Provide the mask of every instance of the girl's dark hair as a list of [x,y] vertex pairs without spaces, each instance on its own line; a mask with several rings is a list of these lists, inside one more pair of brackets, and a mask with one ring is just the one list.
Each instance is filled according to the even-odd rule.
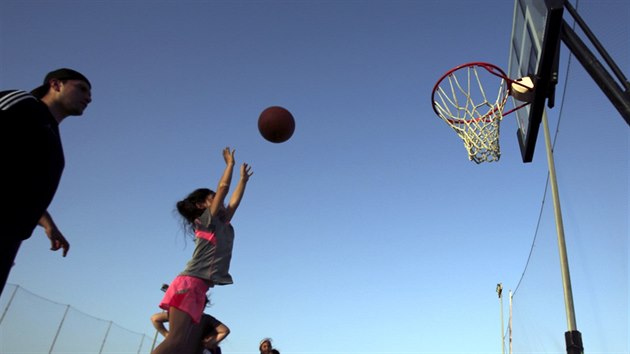
[[184,199],[176,203],[176,207],[183,220],[182,222],[185,232],[190,234],[194,234],[194,221],[201,216],[204,210],[205,209],[197,207],[199,203],[204,203],[209,195],[214,195],[215,192],[207,188],[199,188],[192,192]]

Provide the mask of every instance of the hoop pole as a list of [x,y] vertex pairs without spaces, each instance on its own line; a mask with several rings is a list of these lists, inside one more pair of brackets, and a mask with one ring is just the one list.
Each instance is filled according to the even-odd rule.
[[562,279],[564,294],[565,310],[567,318],[567,324],[568,330],[565,334],[566,345],[568,354],[583,354],[583,347],[580,333],[577,329],[570,276],[567,252],[566,247],[561,209],[553,154],[546,110],[543,109],[542,119],[545,138],[545,142],[548,161],[549,174],[553,200],[555,218],[561,269]]

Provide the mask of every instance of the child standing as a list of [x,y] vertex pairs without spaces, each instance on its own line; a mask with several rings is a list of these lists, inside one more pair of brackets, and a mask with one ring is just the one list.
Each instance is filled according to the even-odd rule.
[[206,300],[206,293],[211,286],[233,284],[232,278],[229,272],[234,236],[234,230],[231,224],[233,216],[241,201],[249,178],[253,173],[246,162],[240,167],[240,179],[227,206],[223,204],[229,190],[234,166],[234,151],[227,147],[222,152],[226,167],[220,180],[216,192],[206,188],[201,188],[192,192],[184,200],[177,202],[177,209],[183,219],[183,223],[186,231],[195,234],[195,248],[192,257],[185,268],[171,283],[160,305],[162,309],[168,311],[169,334],[155,349],[152,354],[176,354],[183,353],[186,347],[189,335],[194,325],[200,322]]

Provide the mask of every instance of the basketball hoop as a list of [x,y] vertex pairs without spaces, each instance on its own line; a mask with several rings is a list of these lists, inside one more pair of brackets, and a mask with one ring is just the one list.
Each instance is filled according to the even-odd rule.
[[[492,64],[481,62],[472,62],[455,67],[450,70],[439,79],[434,87],[432,95],[432,103],[435,113],[453,129],[463,141],[470,160],[477,163],[498,161],[500,157],[499,135],[500,123],[503,117],[528,104],[531,100],[534,85],[531,79],[527,77],[516,80],[509,79],[505,73],[498,67]],[[526,103],[504,113],[505,105],[510,94],[514,94],[517,99]],[[498,79],[498,92],[488,96],[483,86],[494,87]]]

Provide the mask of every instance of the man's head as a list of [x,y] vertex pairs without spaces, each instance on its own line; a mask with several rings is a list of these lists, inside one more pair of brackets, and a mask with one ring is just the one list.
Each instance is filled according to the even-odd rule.
[[31,91],[34,96],[48,105],[54,115],[59,116],[58,119],[62,119],[67,116],[74,115],[81,115],[86,107],[91,101],[91,84],[87,78],[82,74],[74,70],[66,68],[61,68],[47,74],[42,85]]
[[32,95],[39,99],[43,98],[49,91],[51,86],[51,81],[54,80],[64,81],[67,80],[79,80],[85,82],[91,90],[91,85],[88,79],[82,74],[74,70],[66,68],[61,68],[48,73],[44,79],[43,84],[31,91]]

